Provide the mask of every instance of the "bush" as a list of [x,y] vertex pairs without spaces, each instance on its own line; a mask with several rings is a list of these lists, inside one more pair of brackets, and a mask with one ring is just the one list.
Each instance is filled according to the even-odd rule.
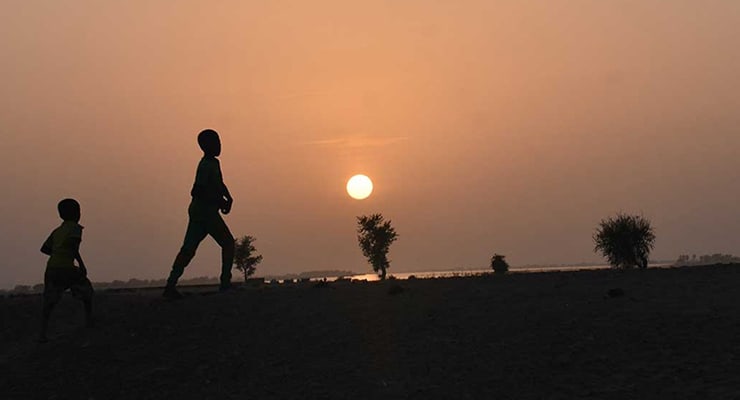
[[649,252],[654,248],[655,236],[654,231],[649,220],[641,216],[621,214],[601,221],[593,237],[595,244],[594,251],[602,254],[613,268],[627,268],[638,267],[643,269],[648,267]]
[[507,273],[509,269],[509,265],[505,260],[505,255],[495,254],[491,259],[491,267],[495,273]]
[[31,293],[32,288],[28,285],[16,285],[13,290],[12,292],[15,294],[27,294]]

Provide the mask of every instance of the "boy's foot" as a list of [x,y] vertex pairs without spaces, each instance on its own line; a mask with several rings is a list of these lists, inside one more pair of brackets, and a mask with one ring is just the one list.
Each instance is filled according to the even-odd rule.
[[183,295],[174,287],[166,287],[163,293],[163,297],[173,300],[182,299]]

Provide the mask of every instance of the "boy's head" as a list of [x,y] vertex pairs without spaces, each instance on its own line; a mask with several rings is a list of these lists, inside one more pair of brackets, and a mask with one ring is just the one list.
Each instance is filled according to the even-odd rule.
[[70,198],[62,200],[58,204],[58,208],[59,216],[65,221],[71,221],[78,222],[81,216],[80,205],[76,200]]
[[216,157],[220,155],[221,151],[221,144],[220,139],[218,134],[215,130],[207,129],[200,132],[198,136],[198,142],[201,149],[202,149],[206,156]]

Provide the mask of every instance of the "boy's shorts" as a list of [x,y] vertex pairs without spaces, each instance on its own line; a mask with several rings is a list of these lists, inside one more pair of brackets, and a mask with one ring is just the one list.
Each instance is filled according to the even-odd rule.
[[93,294],[93,290],[91,282],[79,268],[76,267],[72,268],[47,268],[44,280],[44,299],[46,303],[55,303],[59,301],[64,291],[70,289],[74,297],[83,300],[90,300]]

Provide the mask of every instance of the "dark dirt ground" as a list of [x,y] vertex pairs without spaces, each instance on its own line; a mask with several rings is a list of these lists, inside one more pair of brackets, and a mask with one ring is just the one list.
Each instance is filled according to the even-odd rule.
[[[231,293],[215,294],[212,288],[184,289],[189,295],[181,301],[164,301],[156,290],[96,294],[97,327],[84,329],[82,305],[67,295],[52,316],[49,344],[36,344],[40,296],[0,298],[0,399],[537,399],[740,399],[740,265],[639,271],[577,271],[385,282],[338,282],[316,287],[315,283],[246,287]],[[610,298],[608,292],[619,287],[624,295]]]

